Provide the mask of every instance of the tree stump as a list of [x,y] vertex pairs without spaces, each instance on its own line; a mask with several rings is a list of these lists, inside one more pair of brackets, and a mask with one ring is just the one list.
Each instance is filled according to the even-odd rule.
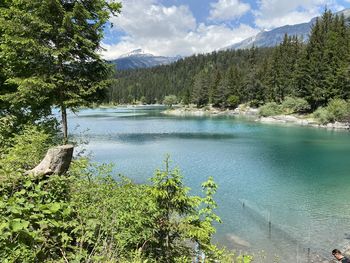
[[36,176],[41,175],[39,176],[44,176],[54,174],[62,175],[68,171],[72,159],[74,147],[73,145],[62,145],[64,146],[59,146],[51,148],[47,151],[46,155],[42,161],[36,167],[31,170],[27,171],[26,174],[31,174]]

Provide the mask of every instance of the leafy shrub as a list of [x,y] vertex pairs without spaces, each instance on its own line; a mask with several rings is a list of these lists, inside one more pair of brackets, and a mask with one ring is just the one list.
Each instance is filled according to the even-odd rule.
[[54,140],[52,135],[48,134],[42,129],[36,126],[26,126],[22,131],[14,136],[11,140],[12,147],[10,147],[6,150],[6,154],[3,154],[3,157],[0,161],[0,170],[9,168],[13,170],[19,169],[26,170],[32,168],[41,161],[42,158]]
[[319,108],[314,112],[314,116],[321,124],[332,123],[336,121],[342,122],[350,120],[350,103],[340,99],[335,99],[331,101],[330,101],[327,107],[322,108],[322,107]]
[[350,104],[344,100],[340,99],[333,99],[335,100],[331,100],[326,108],[328,112],[329,116],[329,122],[340,121],[346,121],[350,119]]
[[0,154],[5,152],[5,149],[11,146],[12,142],[12,138],[16,127],[16,117],[11,115],[7,115],[7,116],[0,117]]
[[314,118],[316,118],[321,124],[325,124],[329,122],[329,114],[326,108],[320,107],[313,113]]
[[[153,185],[137,185],[122,177],[117,181],[106,175],[110,174],[110,167],[106,166],[93,167],[86,163],[78,162],[73,165],[70,173],[75,174],[79,179],[73,187],[72,199],[77,215],[78,226],[75,231],[79,234],[77,238],[78,243],[85,249],[86,253],[83,257],[90,256],[93,261],[102,262],[110,261],[117,258],[129,258],[132,251],[142,251],[143,257],[154,259],[158,262],[190,262],[194,252],[188,244],[189,240],[199,243],[202,249],[208,257],[219,258],[219,253],[215,246],[211,244],[211,236],[215,231],[211,221],[219,220],[213,212],[216,205],[212,198],[216,188],[215,184],[211,179],[202,186],[206,194],[204,198],[188,195],[189,189],[183,185],[181,175],[178,169],[170,170],[167,161],[166,170],[158,170],[152,179]],[[202,205],[206,206],[204,210],[198,208]]]
[[45,262],[49,260],[57,260],[72,252],[71,243],[72,237],[71,232],[74,227],[72,218],[73,214],[69,202],[69,188],[71,178],[52,175],[48,178],[40,178],[22,174],[23,172],[39,163],[54,140],[52,134],[47,134],[44,128],[36,126],[25,126],[19,133],[5,135],[10,142],[4,149],[0,162],[0,257],[3,262]]
[[281,106],[279,105],[275,102],[269,102],[259,108],[259,115],[265,117],[269,116],[273,116],[281,114],[282,112]]
[[21,175],[16,182],[2,181],[0,185],[0,191],[1,195],[0,202],[0,257],[3,262],[35,262],[58,261],[74,252],[71,246],[73,241],[72,231],[74,228],[75,222],[73,212],[69,203],[69,187],[71,178],[53,175],[44,180],[39,180],[35,177]]
[[112,178],[112,167],[108,165],[102,165],[98,166],[89,164],[88,160],[80,160],[72,165],[70,173],[76,177],[77,179],[72,187],[72,198],[71,202],[77,214],[76,219],[78,224],[74,231],[77,236],[77,241],[83,249],[81,251],[81,257],[92,260],[94,262],[107,262],[115,260],[119,258],[130,258],[130,254],[143,246],[145,242],[152,237],[151,228],[154,210],[150,204],[152,203],[150,197],[146,194],[147,186],[134,184],[126,178],[120,177],[118,181]]
[[163,99],[163,104],[169,107],[171,107],[175,104],[177,103],[177,97],[174,95],[168,95],[170,96],[165,96],[164,101]]
[[236,108],[239,104],[240,100],[238,96],[232,95],[230,95],[227,100],[226,103],[228,107],[232,108]]
[[307,112],[311,108],[307,101],[304,99],[300,98],[286,97],[281,106],[283,110],[286,114],[299,113],[303,113]]

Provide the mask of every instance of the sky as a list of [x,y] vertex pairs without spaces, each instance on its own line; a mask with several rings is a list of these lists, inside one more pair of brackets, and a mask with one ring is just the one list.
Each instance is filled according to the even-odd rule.
[[120,0],[123,6],[120,14],[116,17],[111,17],[110,23],[105,30],[105,37],[102,44],[103,48],[102,55],[107,59],[114,59],[135,49],[142,49],[147,53],[164,56],[186,56],[194,54],[210,52],[231,45],[254,35],[263,30],[270,30],[279,26],[296,24],[310,21],[314,17],[320,15],[326,7],[334,12],[350,7],[350,0]]

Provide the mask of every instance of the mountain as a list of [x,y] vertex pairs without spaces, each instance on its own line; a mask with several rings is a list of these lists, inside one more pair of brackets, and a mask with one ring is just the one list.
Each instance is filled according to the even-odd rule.
[[[317,18],[313,18],[310,22],[293,25],[287,25],[280,27],[274,29],[270,31],[263,31],[254,36],[232,45],[224,48],[221,50],[240,49],[244,49],[251,48],[253,45],[257,47],[270,47],[275,46],[282,42],[285,34],[291,35],[297,35],[303,42],[307,42],[309,38],[309,34],[312,26],[315,22]],[[343,14],[348,20],[350,17],[350,9],[346,9],[337,13],[338,15]]]
[[141,49],[137,49],[135,50],[123,55],[116,59],[112,61],[111,62],[116,65],[116,66],[118,70],[122,70],[142,68],[148,68],[160,65],[164,65],[169,64],[176,61],[180,59],[182,57],[176,56],[178,57],[172,57],[156,56],[152,54],[146,53]]

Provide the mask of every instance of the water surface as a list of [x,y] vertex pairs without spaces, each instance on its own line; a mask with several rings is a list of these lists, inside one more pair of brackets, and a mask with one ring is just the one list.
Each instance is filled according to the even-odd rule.
[[327,258],[334,247],[342,248],[347,244],[350,237],[350,134],[346,132],[337,132],[305,127],[287,127],[262,124],[240,118],[228,117],[171,117],[160,114],[160,109],[147,108],[119,108],[83,110],[76,115],[69,115],[71,131],[76,136],[86,135],[89,139],[88,149],[93,155],[94,161],[115,163],[117,172],[129,176],[137,182],[146,182],[156,168],[160,168],[165,155],[170,154],[174,164],[180,167],[185,177],[185,181],[192,189],[195,194],[200,193],[200,184],[212,175],[220,187],[216,196],[219,207],[217,212],[224,222],[217,226],[216,241],[238,250],[257,253],[265,250],[268,258],[264,262],[272,262],[272,258],[276,253],[280,258],[280,262],[307,262],[308,249],[310,249],[310,257],[317,253]]

